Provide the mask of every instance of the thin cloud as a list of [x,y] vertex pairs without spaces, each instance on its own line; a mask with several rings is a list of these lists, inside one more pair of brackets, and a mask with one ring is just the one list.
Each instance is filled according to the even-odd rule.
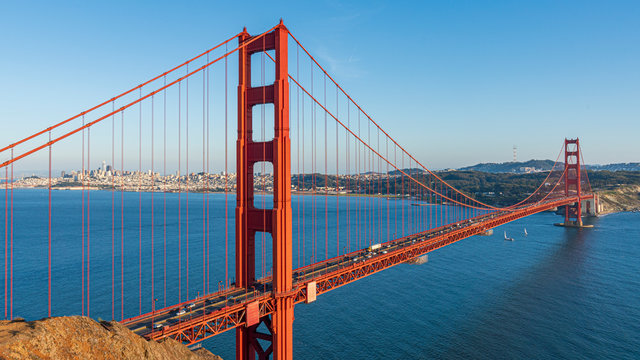
[[355,47],[352,49],[351,54],[347,57],[338,57],[324,47],[320,47],[316,53],[317,58],[322,65],[326,67],[328,72],[338,77],[360,78],[365,76],[366,72],[359,66],[360,60],[355,54]]

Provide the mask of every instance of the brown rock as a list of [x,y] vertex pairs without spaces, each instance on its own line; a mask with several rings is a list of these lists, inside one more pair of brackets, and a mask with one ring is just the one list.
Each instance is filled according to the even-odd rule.
[[99,323],[87,317],[73,316],[50,318],[27,322],[23,320],[0,321],[0,359],[53,359],[57,360],[76,359],[160,359],[221,360],[221,358],[202,348],[192,351],[185,346],[172,339],[167,339],[159,342],[149,341],[135,334],[122,325],[116,322],[103,322]]

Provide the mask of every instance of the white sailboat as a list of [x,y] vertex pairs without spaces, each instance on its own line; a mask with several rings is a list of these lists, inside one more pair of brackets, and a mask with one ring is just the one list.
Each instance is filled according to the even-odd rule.
[[525,227],[524,230],[524,235],[527,236],[528,236],[528,233]]
[[504,240],[510,241],[514,241],[514,239],[510,237],[507,237],[506,230],[504,233]]

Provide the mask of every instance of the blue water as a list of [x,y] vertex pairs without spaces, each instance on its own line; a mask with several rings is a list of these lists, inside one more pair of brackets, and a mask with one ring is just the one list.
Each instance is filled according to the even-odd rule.
[[[640,353],[640,213],[622,213],[605,216],[593,221],[595,228],[582,230],[558,228],[551,225],[560,220],[555,214],[542,213],[502,226],[491,237],[472,237],[429,254],[429,263],[422,265],[400,265],[323,295],[313,304],[296,306],[294,326],[294,355],[300,359],[470,359],[639,359]],[[207,347],[227,359],[233,358],[233,334],[226,334],[207,343]],[[511,243],[503,240],[503,229],[517,240]],[[522,231],[526,226],[529,236],[525,238]]]
[[[315,303],[296,306],[294,326],[294,355],[300,359],[429,359],[594,358],[627,359],[640,358],[640,213],[613,214],[593,220],[594,229],[575,230],[551,226],[561,218],[551,213],[542,213],[497,228],[494,236],[469,238],[429,254],[429,263],[422,265],[400,265],[320,296]],[[47,292],[47,191],[17,189],[14,193],[14,315],[31,319],[46,316]],[[54,196],[53,315],[81,313],[81,191],[55,191]],[[91,317],[111,318],[111,192],[92,191],[91,196]],[[138,267],[139,193],[125,193],[125,303],[125,318],[139,313]],[[181,298],[196,296],[203,289],[202,266],[202,196],[193,193],[190,197],[190,286],[185,290],[185,228],[182,229],[182,275]],[[155,194],[155,292],[158,308],[164,302],[162,256],[162,194]],[[211,241],[210,291],[224,278],[224,241]],[[210,196],[212,237],[224,237],[224,194]],[[167,218],[168,248],[167,269],[177,269],[177,213],[171,209]],[[205,346],[226,359],[234,358],[234,332],[230,331],[205,342]],[[120,258],[119,195],[115,195],[115,287],[120,290]],[[143,255],[143,311],[150,311],[150,255]],[[143,194],[143,250],[150,246],[150,194]],[[178,299],[176,271],[167,271],[167,305]],[[4,243],[4,196],[0,195],[0,237]],[[0,306],[4,307],[4,271],[0,276]],[[229,225],[229,255],[233,258],[233,226]],[[178,194],[168,194],[169,210],[176,206]],[[115,318],[122,317],[118,292],[115,301]],[[300,197],[303,208],[312,206],[311,197]],[[311,226],[311,211],[305,211],[305,227]],[[235,198],[228,197],[228,210],[233,213]],[[503,229],[517,241],[503,241]],[[324,217],[315,225],[324,232]],[[324,257],[324,244],[320,244],[318,257]],[[385,237],[386,229],[373,237]],[[2,243],[1,261],[4,265],[4,247]],[[525,226],[530,234],[526,238],[523,233]],[[333,236],[335,229],[329,229],[329,236]]]

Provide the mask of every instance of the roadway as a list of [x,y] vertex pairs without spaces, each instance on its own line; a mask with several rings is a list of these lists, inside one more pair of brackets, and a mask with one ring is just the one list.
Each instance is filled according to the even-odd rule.
[[[294,270],[292,277],[293,289],[291,295],[297,304],[306,300],[307,285],[313,281],[317,282],[317,291],[318,295],[361,278],[416,257],[467,237],[479,234],[489,229],[523,217],[574,201],[574,198],[564,198],[559,200],[551,200],[532,206],[517,208],[511,211],[500,211],[462,221],[383,243],[376,249],[367,248]],[[158,339],[165,337],[172,337],[189,345],[243,324],[247,304],[257,301],[260,303],[260,315],[264,316],[273,312],[271,278],[263,278],[249,289],[234,287],[136,317],[124,320],[123,324],[136,333],[149,338]]]

